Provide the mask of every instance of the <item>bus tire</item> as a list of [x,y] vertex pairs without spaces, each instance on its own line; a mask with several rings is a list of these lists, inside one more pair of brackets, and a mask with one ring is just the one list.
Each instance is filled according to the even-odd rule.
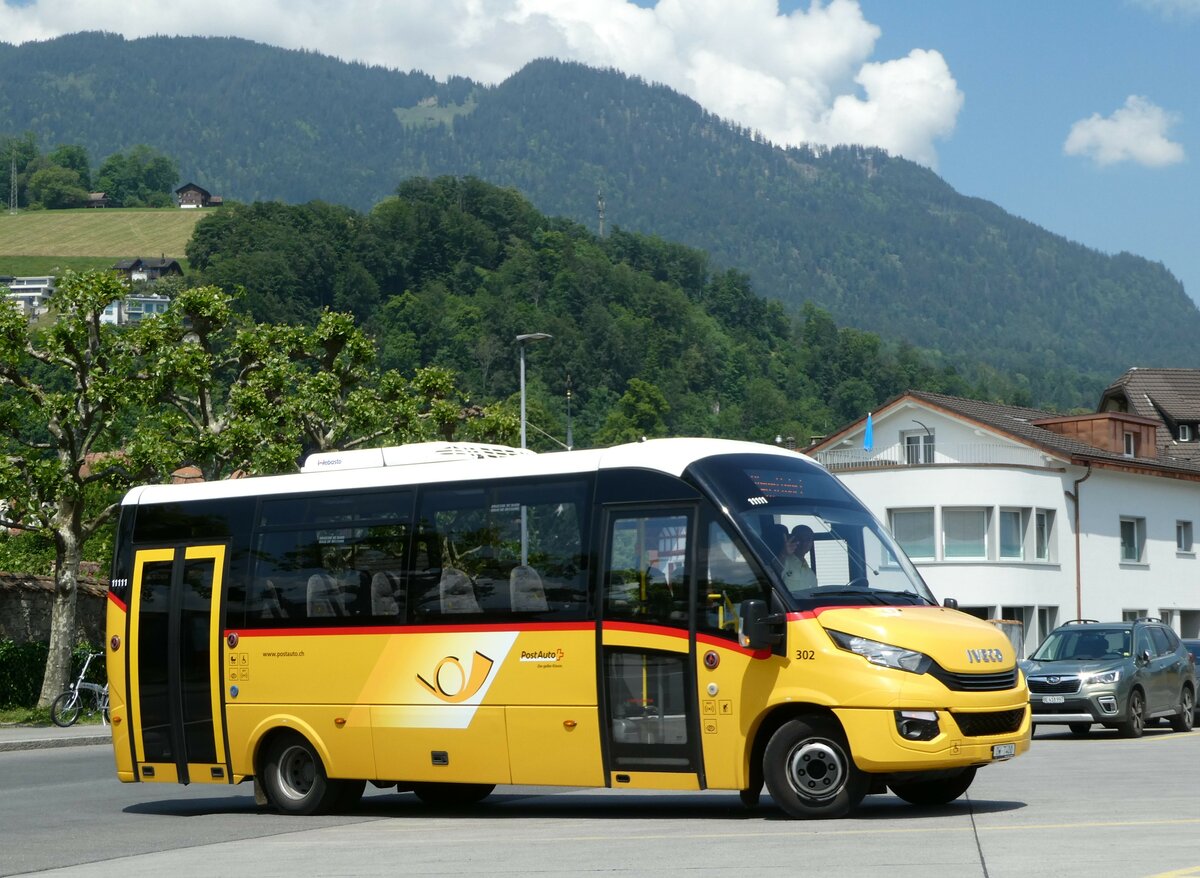
[[328,812],[337,806],[344,787],[343,783],[330,780],[318,753],[308,740],[293,731],[277,735],[268,745],[263,761],[263,787],[272,806],[281,813],[293,815],[310,815]]
[[438,807],[460,807],[478,803],[490,795],[495,788],[495,784],[441,783],[413,783],[412,789],[416,796],[425,804]]
[[69,690],[59,695],[52,703],[50,709],[50,716],[53,723],[61,727],[70,727],[78,720],[82,705],[82,697],[77,690]]
[[969,788],[975,777],[977,768],[972,765],[954,776],[931,779],[915,779],[903,782],[893,781],[888,784],[894,794],[905,801],[918,806],[937,806],[946,804],[960,797]]
[[844,816],[854,809],[866,795],[870,778],[854,764],[849,746],[838,724],[828,717],[808,716],[786,722],[770,736],[764,755],[763,768],[766,785],[774,801],[790,816],[800,818],[836,818]]

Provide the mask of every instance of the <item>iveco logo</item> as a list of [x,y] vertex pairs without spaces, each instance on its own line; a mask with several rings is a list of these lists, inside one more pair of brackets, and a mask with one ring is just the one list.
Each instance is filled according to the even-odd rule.
[[985,649],[970,649],[966,650],[967,657],[969,663],[1000,663],[1004,661],[1003,652],[998,649],[983,648]]

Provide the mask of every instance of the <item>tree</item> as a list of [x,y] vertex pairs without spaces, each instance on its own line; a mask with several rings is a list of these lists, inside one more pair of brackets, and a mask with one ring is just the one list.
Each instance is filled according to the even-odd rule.
[[97,185],[116,205],[127,207],[154,206],[169,206],[172,202],[172,192],[179,175],[178,167],[173,160],[145,145],[139,145],[132,148],[128,154],[118,152],[108,157],[102,164],[97,175]]
[[46,157],[53,165],[74,171],[78,175],[80,186],[90,192],[91,180],[91,168],[86,149],[82,146],[64,144],[57,147]]
[[[516,418],[502,409],[472,407],[459,397],[452,375],[444,369],[422,368],[408,381],[395,371],[380,372],[375,365],[375,348],[350,315],[325,311],[316,326],[253,323],[233,313],[232,297],[213,285],[180,290],[165,315],[141,323],[142,357],[153,367],[146,377],[147,391],[161,408],[141,438],[149,444],[143,455],[165,448],[177,466],[185,462],[199,467],[206,479],[223,478],[238,472],[258,474],[294,471],[300,459],[308,453],[442,438],[453,439],[461,427],[469,438],[510,442],[517,432]],[[170,463],[160,459],[160,470]]]
[[88,193],[82,184],[78,173],[71,169],[52,164],[40,169],[31,176],[28,183],[28,196],[31,203],[40,204],[47,209],[57,209],[81,207],[86,204]]
[[79,565],[85,540],[109,522],[117,508],[115,502],[101,503],[89,512],[85,502],[88,492],[98,489],[115,498],[142,468],[130,454],[118,452],[124,437],[118,435],[118,424],[138,422],[141,397],[139,382],[131,381],[137,358],[130,344],[132,336],[100,321],[101,314],[110,303],[124,295],[124,287],[114,274],[105,272],[67,273],[61,277],[55,293],[56,321],[45,331],[33,335],[24,316],[16,308],[0,308],[0,438],[9,452],[0,461],[0,489],[9,500],[3,524],[52,536],[55,547],[54,582],[49,654],[38,705],[45,707],[66,687],[75,635],[75,611]]
[[666,427],[663,417],[671,409],[660,390],[654,385],[641,379],[633,378],[628,383],[627,389],[615,408],[609,414],[597,438],[600,445],[610,445],[636,441],[641,438],[660,437],[666,435]]

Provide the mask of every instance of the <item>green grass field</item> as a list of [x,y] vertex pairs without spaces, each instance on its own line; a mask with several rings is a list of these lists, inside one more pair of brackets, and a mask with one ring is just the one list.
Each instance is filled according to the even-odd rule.
[[17,214],[0,214],[0,275],[24,276],[57,273],[67,269],[79,271],[94,268],[108,268],[121,259],[164,256],[178,260],[186,267],[184,251],[195,224],[210,211],[171,209],[114,209],[108,208],[22,212]]

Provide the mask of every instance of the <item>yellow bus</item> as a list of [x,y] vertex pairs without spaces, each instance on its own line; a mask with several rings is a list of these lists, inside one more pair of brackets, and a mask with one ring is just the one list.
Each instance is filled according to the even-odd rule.
[[[257,801],[285,813],[310,814],[353,807],[368,782],[444,806],[481,800],[499,784],[680,790],[727,789],[756,805],[764,785],[777,805],[795,818],[847,815],[867,794],[891,792],[915,804],[948,803],[968,789],[978,767],[1015,757],[1030,746],[1028,694],[1012,645],[996,628],[937,601],[885,529],[827,470],[801,454],[759,444],[703,439],[663,439],[600,450],[539,454],[498,446],[433,443],[311,456],[298,474],[194,484],[138,486],[122,502],[108,604],[108,666],[116,769],[120,781],[235,784],[252,779]],[[798,537],[807,574],[793,577],[797,544]]]

